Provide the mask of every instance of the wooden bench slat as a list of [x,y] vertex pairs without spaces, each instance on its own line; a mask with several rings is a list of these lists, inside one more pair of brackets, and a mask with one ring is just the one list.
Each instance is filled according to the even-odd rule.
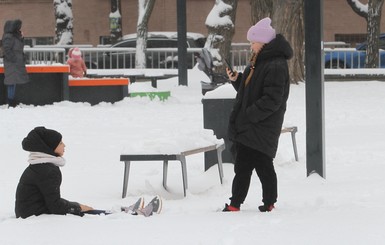
[[181,155],[187,156],[190,155],[198,153],[203,152],[214,150],[216,149],[216,145],[210,145],[212,146],[203,147],[190,150],[182,152],[181,151]]

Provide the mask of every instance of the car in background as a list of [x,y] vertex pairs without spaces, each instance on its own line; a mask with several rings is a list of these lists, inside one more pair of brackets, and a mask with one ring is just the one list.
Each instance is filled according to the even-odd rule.
[[[325,58],[324,64],[326,69],[349,68],[365,68],[366,51],[367,47],[367,42],[357,45],[355,49],[353,48],[344,48],[328,49],[324,49],[324,60]],[[385,34],[381,34],[379,38],[379,46],[380,50],[379,55],[379,61],[380,63],[378,67],[385,68]]]
[[[147,49],[151,49],[146,51],[146,60],[147,68],[178,68],[178,60],[176,48],[178,47],[178,41],[177,32],[148,32],[147,41]],[[92,65],[88,64],[88,67],[101,69],[130,68],[135,68],[135,58],[137,34],[136,33],[123,36],[122,41],[115,44],[110,47],[111,51],[106,51],[95,60],[94,60]],[[187,32],[187,48],[203,48],[207,39],[203,34]],[[192,68],[195,62],[193,58],[193,54],[189,52],[187,59],[187,64],[188,68]],[[132,48],[132,50],[119,50],[119,48]]]

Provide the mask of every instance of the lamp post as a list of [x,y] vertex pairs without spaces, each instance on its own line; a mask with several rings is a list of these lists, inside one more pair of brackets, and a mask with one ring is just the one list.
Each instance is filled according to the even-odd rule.
[[178,44],[178,75],[179,83],[177,84],[186,86],[188,85],[187,68],[187,53],[186,22],[186,0],[177,0],[177,22]]
[[317,1],[304,1],[305,12],[305,50],[306,96],[306,158],[307,174],[308,176],[313,173],[318,173],[320,176],[325,178],[324,128],[324,83],[323,68],[324,64],[323,47],[323,0]]

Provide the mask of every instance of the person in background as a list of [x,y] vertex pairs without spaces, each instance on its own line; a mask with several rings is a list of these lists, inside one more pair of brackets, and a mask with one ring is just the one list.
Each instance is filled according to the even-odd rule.
[[15,107],[19,103],[15,100],[16,86],[18,84],[24,84],[30,81],[26,70],[24,55],[24,39],[23,34],[21,30],[22,25],[22,21],[18,19],[15,20],[9,20],[5,22],[4,28],[4,32],[2,38],[3,51],[4,75],[5,76],[4,83],[7,87],[7,102],[10,107]]
[[252,55],[250,64],[240,73],[226,69],[227,74],[237,92],[235,103],[230,117],[228,135],[233,144],[232,151],[235,160],[234,167],[235,174],[232,185],[232,193],[230,205],[226,204],[223,211],[239,211],[248,193],[252,172],[255,170],[262,184],[262,205],[257,208],[262,212],[272,211],[277,200],[277,178],[273,163],[277,150],[279,137],[281,132],[290,86],[289,71],[287,62],[293,55],[293,51],[290,45],[283,35],[277,34],[271,25],[271,18],[264,18],[249,29],[247,34],[247,38],[251,46]]
[[63,157],[65,149],[65,145],[62,140],[62,135],[57,131],[43,127],[36,127],[23,139],[22,144],[23,149],[30,152],[28,161],[29,165],[24,171],[19,181],[16,192],[15,211],[16,217],[26,218],[34,215],[49,214],[56,214],[60,215],[71,214],[82,216],[84,212],[92,210],[94,208],[74,202],[71,202],[61,197],[60,191],[60,187],[62,180],[62,176],[60,168],[64,166],[66,162]]
[[70,67],[70,75],[73,77],[77,78],[81,78],[85,76],[87,72],[87,69],[84,61],[82,57],[82,54],[79,48],[75,47],[75,48],[69,50],[68,54],[69,60],[68,58],[67,63]]

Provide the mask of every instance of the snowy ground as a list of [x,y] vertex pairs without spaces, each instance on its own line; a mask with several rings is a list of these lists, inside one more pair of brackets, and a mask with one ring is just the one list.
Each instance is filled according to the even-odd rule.
[[[326,180],[316,175],[306,176],[305,84],[292,85],[285,125],[298,125],[297,139],[300,161],[295,162],[289,133],[282,135],[275,163],[279,183],[279,198],[274,211],[268,214],[256,211],[261,199],[261,189],[258,178],[254,175],[248,197],[240,213],[225,213],[219,212],[230,195],[231,183],[233,175],[232,164],[224,164],[225,175],[224,184],[220,184],[216,165],[204,173],[203,153],[187,158],[189,187],[187,197],[183,198],[183,192],[180,164],[171,162],[169,169],[169,193],[162,188],[162,163],[132,163],[127,197],[122,200],[123,163],[119,161],[119,155],[123,152],[139,151],[144,148],[162,150],[186,146],[203,139],[209,141],[212,137],[203,127],[202,98],[199,81],[203,79],[199,71],[193,70],[189,72],[189,87],[178,87],[176,78],[159,82],[159,90],[171,90],[171,98],[164,102],[142,98],[128,98],[115,104],[103,103],[92,107],[88,104],[64,102],[42,107],[23,106],[22,108],[8,109],[4,106],[0,106],[0,245],[17,244],[73,244],[187,244],[216,244],[220,245],[241,244],[385,244],[385,213],[383,209],[385,201],[385,179],[382,174],[385,170],[384,132],[385,118],[385,82],[330,82],[325,84],[325,102]],[[21,141],[33,127],[40,125],[59,130],[64,136],[67,164],[63,169],[62,196],[68,200],[81,202],[97,208],[112,209],[132,203],[141,195],[148,201],[157,193],[163,197],[163,213],[148,218],[121,213],[105,216],[88,216],[84,217],[45,215],[24,219],[14,219],[14,196],[19,177],[26,166],[27,153],[21,149]],[[131,90],[140,89],[149,84],[131,85]]]

